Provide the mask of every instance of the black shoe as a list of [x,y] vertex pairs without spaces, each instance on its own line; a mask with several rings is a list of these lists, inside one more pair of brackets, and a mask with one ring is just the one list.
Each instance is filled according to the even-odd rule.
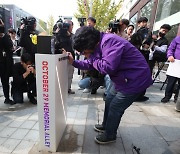
[[91,94],[96,94],[97,93],[97,89],[92,89],[91,92]]
[[99,132],[104,132],[105,130],[106,129],[102,126],[104,125],[96,124],[94,127],[95,130]]
[[35,98],[31,98],[29,101],[33,104],[37,105],[35,104],[37,104],[37,100]]
[[17,104],[15,102],[9,99],[5,99],[4,104],[8,104],[12,105]]
[[166,97],[162,98],[161,102],[164,103],[170,102],[169,101],[170,99]]
[[116,138],[110,139],[106,137],[105,133],[101,133],[103,134],[98,135],[95,137],[95,141],[99,144],[106,144],[111,143],[116,141]]
[[139,97],[134,101],[139,102],[144,102],[150,99],[148,98],[150,97],[142,96],[140,97]]
[[75,92],[70,89],[68,90],[68,94],[75,94]]

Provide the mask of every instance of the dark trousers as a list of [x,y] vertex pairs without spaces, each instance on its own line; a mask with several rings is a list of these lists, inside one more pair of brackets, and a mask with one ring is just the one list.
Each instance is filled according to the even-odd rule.
[[121,120],[121,118],[123,115],[125,111],[134,101],[138,96],[139,98],[140,93],[138,94],[123,94],[119,92],[117,92],[114,88],[114,86],[112,86],[109,93],[108,94],[106,98],[105,104],[105,108],[103,122],[102,124],[105,129],[105,133],[107,137],[107,138],[114,139],[116,138],[117,130]]
[[5,99],[9,99],[9,77],[6,70],[6,66],[5,63],[1,63],[0,61],[0,75],[2,86]]
[[27,87],[23,87],[19,88],[13,87],[13,91],[12,96],[13,94],[13,100],[17,103],[23,103],[23,98],[24,100],[23,95],[23,93],[27,92],[29,100],[33,99],[36,95],[36,82],[32,82],[34,83],[28,84],[25,86]]
[[[168,76],[168,81],[165,92],[165,97],[169,98],[169,100],[172,96],[173,92],[174,92],[175,92],[175,98],[177,98],[179,93],[180,85],[180,78],[172,77],[173,76]],[[175,91],[174,90],[175,85],[178,80],[178,86],[175,90]]]

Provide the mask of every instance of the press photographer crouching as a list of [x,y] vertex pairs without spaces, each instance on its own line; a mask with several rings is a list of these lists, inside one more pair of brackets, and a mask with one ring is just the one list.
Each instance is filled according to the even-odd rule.
[[29,17],[23,18],[21,19],[21,23],[20,32],[18,32],[20,36],[19,43],[20,46],[23,47],[23,53],[28,53],[30,54],[32,58],[32,62],[35,63],[35,53],[37,53],[37,38],[36,23],[36,19],[34,17],[30,16]]
[[23,103],[23,93],[27,92],[27,97],[28,95],[29,101],[33,104],[37,104],[36,95],[36,71],[33,65],[32,61],[32,57],[28,53],[24,53],[21,57],[21,62],[14,64],[13,73],[12,93],[13,98],[16,103]]

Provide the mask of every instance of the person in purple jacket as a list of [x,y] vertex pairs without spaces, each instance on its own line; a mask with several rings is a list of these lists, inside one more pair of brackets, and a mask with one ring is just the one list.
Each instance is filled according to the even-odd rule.
[[[174,98],[174,102],[176,102],[178,98],[180,86],[180,78],[175,77],[171,76],[168,76],[168,81],[165,92],[165,96],[166,97],[162,98],[161,102],[166,103],[169,101],[172,96],[174,88],[175,85],[178,80],[178,88],[176,90]],[[168,49],[167,54],[168,61],[172,62],[176,59],[180,60],[180,36],[179,36],[174,39],[173,40],[170,45]],[[178,69],[177,67],[176,69]]]
[[103,133],[95,137],[95,141],[100,144],[104,144],[116,141],[116,136],[118,127],[120,123],[121,118],[125,111],[142,92],[149,87],[152,83],[151,75],[149,67],[145,59],[140,52],[132,45],[127,41],[120,37],[114,34],[101,33],[93,27],[87,27],[85,26],[79,29],[78,29],[73,39],[74,45],[74,49],[83,53],[88,59],[83,61],[75,60],[69,52],[69,61],[73,66],[77,68],[86,70],[95,68],[97,70],[102,74],[108,74],[114,84],[107,96],[105,103],[105,107],[103,123],[95,125],[94,129],[99,132]]

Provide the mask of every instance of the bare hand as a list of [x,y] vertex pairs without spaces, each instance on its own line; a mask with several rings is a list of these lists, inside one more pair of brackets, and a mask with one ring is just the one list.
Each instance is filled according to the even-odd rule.
[[70,52],[66,52],[68,53],[68,59],[70,64],[73,64],[74,59],[71,53]]
[[26,70],[27,75],[28,74],[32,73],[33,69],[34,68],[30,65],[27,65]]
[[168,57],[168,61],[172,62],[176,61],[175,60],[173,56],[169,56],[171,57]]
[[20,27],[20,29],[24,29],[25,25],[26,24],[22,24]]
[[143,47],[146,49],[150,48],[148,47],[150,46],[146,44],[145,43]]

